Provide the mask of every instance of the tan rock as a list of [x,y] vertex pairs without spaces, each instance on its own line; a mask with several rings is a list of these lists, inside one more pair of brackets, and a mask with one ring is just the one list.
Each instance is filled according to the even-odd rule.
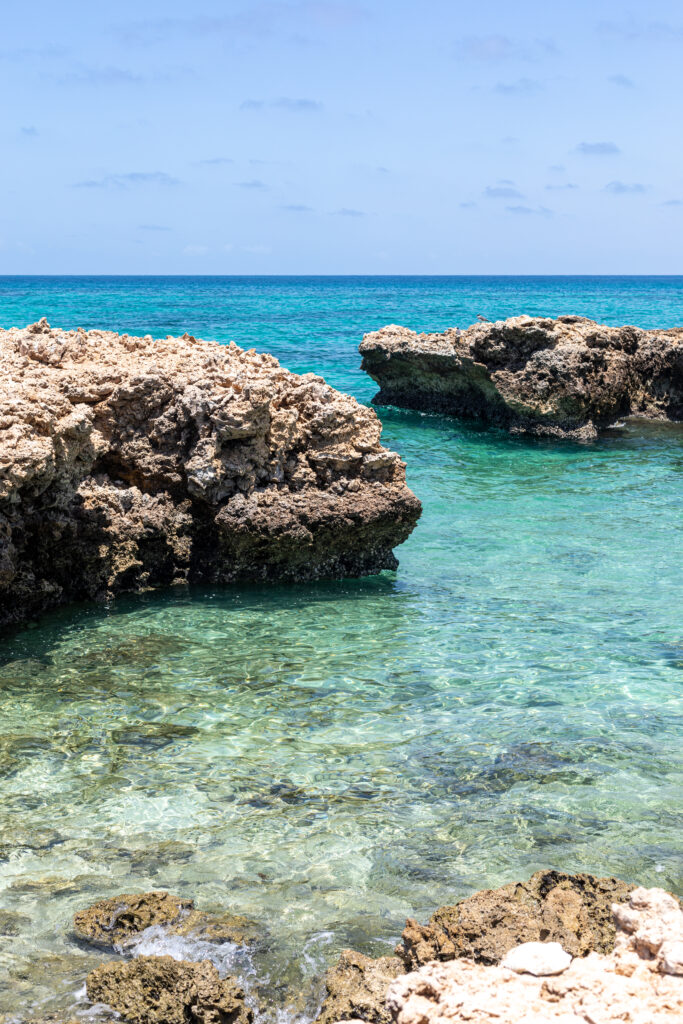
[[496,964],[514,947],[527,942],[558,942],[571,956],[583,956],[591,951],[606,952],[612,949],[615,932],[611,909],[613,902],[626,899],[634,887],[613,878],[600,878],[587,874],[572,875],[554,871],[542,871],[535,874],[526,882],[508,884],[498,889],[480,891],[454,905],[439,908],[426,926],[408,919],[396,953],[403,959],[408,970],[433,960],[444,961],[465,956],[480,963]]
[[555,942],[528,942],[515,947],[507,953],[501,962],[501,966],[513,971],[518,974],[530,974],[538,977],[556,975],[562,973],[569,965],[572,959],[571,955],[565,952],[561,945]]
[[374,402],[477,419],[507,427],[510,431],[550,436],[570,436],[585,441],[595,437],[598,429],[629,415],[672,420],[683,420],[683,329],[645,331],[631,326],[612,328],[581,317],[564,315],[556,319],[520,316],[493,323],[477,323],[464,330],[452,329],[440,334],[419,334],[394,324],[365,336],[361,346],[362,366],[381,387]]
[[74,932],[78,938],[105,948],[124,946],[146,929],[155,926],[163,926],[167,934],[188,936],[210,942],[232,942],[243,944],[252,940],[256,934],[256,925],[240,915],[211,914],[195,909],[192,899],[178,897],[163,891],[153,891],[148,893],[126,894],[102,900],[77,913],[74,918]]
[[683,939],[683,914],[676,900],[663,891],[639,889],[632,893],[627,907],[614,907],[617,932],[614,951],[606,956],[596,953],[576,959],[558,976],[544,979],[515,973],[502,966],[486,966],[462,959],[446,963],[432,962],[390,983],[386,1001],[397,1024],[557,1024],[678,1024],[683,1018],[683,978],[666,973],[665,947]]
[[221,979],[216,968],[210,961],[194,962],[178,961],[169,956],[141,956],[131,961],[106,963],[95,969],[88,975],[86,987],[89,1000],[94,1003],[105,1003],[131,1024],[234,1024],[251,1024],[253,1017],[252,1011],[246,1007],[242,990],[233,978]]
[[52,330],[44,320],[25,329],[0,330],[0,624],[17,621],[71,599],[106,599],[118,593],[189,581],[288,580],[365,575],[398,565],[392,550],[410,534],[420,513],[420,504],[405,484],[405,464],[380,443],[381,425],[374,413],[312,374],[299,376],[284,370],[272,356],[185,337],[156,340],[102,332]]
[[404,971],[404,966],[398,958],[388,957],[373,959],[351,950],[345,950],[341,955],[337,964],[328,971],[325,979],[327,991],[320,1013],[313,1024],[332,1024],[337,1021],[361,1021],[367,1024],[390,1024],[391,1016],[386,1004],[386,992],[391,981]]

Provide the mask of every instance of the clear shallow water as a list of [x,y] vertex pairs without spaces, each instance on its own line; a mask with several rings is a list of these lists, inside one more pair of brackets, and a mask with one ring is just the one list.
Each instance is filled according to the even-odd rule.
[[[0,642],[0,910],[18,915],[0,936],[0,1012],[25,1014],[72,1006],[86,972],[103,957],[82,951],[67,937],[71,914],[101,896],[163,886],[255,918],[267,931],[252,955],[229,948],[216,953],[259,994],[294,1015],[314,1013],[322,969],[347,944],[375,954],[390,951],[408,913],[424,918],[438,905],[548,866],[607,873],[681,891],[681,750],[683,429],[629,424],[590,446],[523,441],[438,418],[381,410],[385,441],[407,459],[409,482],[424,503],[423,519],[399,553],[400,570],[373,578],[293,587],[181,590],[120,600],[112,608],[70,608]],[[51,323],[164,334],[185,331],[271,350],[291,369],[311,369],[365,401],[374,387],[358,370],[357,345],[363,332],[394,320],[422,330],[466,325],[477,315],[578,312],[612,323],[670,326],[683,322],[683,279],[0,279],[0,322],[4,327],[47,316]]]

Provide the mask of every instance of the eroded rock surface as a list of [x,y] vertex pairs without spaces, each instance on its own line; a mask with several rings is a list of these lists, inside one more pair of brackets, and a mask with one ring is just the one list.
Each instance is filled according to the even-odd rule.
[[480,891],[454,905],[440,907],[425,926],[412,919],[408,920],[396,952],[403,960],[408,971],[433,960],[443,961],[465,957],[484,964],[497,964],[514,947],[527,942],[559,942],[571,956],[583,956],[592,951],[607,953],[613,948],[615,932],[611,909],[612,903],[625,900],[634,887],[615,878],[600,878],[587,874],[570,875],[555,871],[536,872],[527,882],[508,884],[498,889]]
[[373,959],[351,950],[345,950],[341,955],[337,964],[328,971],[325,980],[328,993],[315,1024],[333,1024],[337,1021],[361,1020],[367,1024],[390,1024],[392,1018],[386,1003],[386,994],[390,982],[405,970],[402,961],[395,957],[385,957]]
[[483,420],[519,432],[545,436],[566,436],[584,440],[594,439],[598,430],[628,415],[675,420],[683,420],[683,329],[645,330],[630,326],[612,328],[578,316],[562,316],[556,319],[520,316],[503,321],[474,324],[465,330],[451,329],[441,334],[419,334],[394,324],[365,336],[360,348],[363,369],[381,386],[374,402]]
[[613,907],[617,931],[614,951],[608,955],[595,953],[575,958],[565,970],[553,977],[536,977],[527,973],[518,974],[502,966],[482,966],[470,960],[456,960],[449,963],[430,963],[391,982],[386,1001],[397,1024],[548,1024],[624,1024],[674,1024],[683,1018],[683,914],[677,901],[661,889],[635,889],[627,905]]
[[156,340],[96,331],[52,330],[44,320],[27,328],[0,332],[0,624],[15,622],[71,599],[104,599],[117,593],[187,581],[288,580],[362,575],[397,566],[392,549],[409,535],[420,513],[419,502],[406,486],[403,462],[380,444],[381,426],[375,414],[312,374],[298,376],[283,369],[274,357],[185,337]]
[[126,894],[102,900],[74,916],[74,932],[79,939],[105,948],[124,947],[148,928],[161,925],[167,934],[188,936],[210,942],[231,942],[243,944],[252,940],[256,934],[256,926],[246,918],[236,915],[208,913],[195,909],[193,900],[176,896],[164,891],[153,891],[148,893]]
[[176,960],[169,956],[142,956],[127,962],[115,962],[104,964],[89,973],[86,984],[87,994],[91,1002],[106,1004],[132,1024],[235,1024],[251,1024],[253,1013],[245,1004],[243,991],[233,978],[221,979],[215,966],[209,961],[193,962]]

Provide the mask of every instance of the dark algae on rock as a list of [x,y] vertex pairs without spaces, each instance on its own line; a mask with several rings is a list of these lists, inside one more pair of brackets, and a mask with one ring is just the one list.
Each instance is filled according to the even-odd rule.
[[634,326],[609,327],[579,316],[561,316],[556,319],[520,316],[501,321],[474,324],[465,330],[451,329],[441,334],[420,334],[393,324],[365,336],[361,345],[362,367],[381,387],[373,402],[473,419],[501,426],[515,433],[592,440],[599,430],[631,415],[678,421],[683,419],[683,328],[664,330],[643,330]]
[[99,331],[53,330],[44,320],[25,329],[0,330],[0,625],[19,621],[70,600],[105,599],[116,594],[189,581],[221,583],[250,580],[303,580],[365,575],[398,565],[392,549],[408,537],[420,515],[420,503],[406,486],[404,463],[380,444],[381,424],[374,413],[310,373],[300,376],[284,370],[273,356],[182,336],[157,340]]

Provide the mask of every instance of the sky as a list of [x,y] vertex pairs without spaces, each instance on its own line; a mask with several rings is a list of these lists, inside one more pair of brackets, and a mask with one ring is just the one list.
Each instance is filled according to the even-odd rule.
[[0,274],[683,274],[683,3],[671,0],[542,2],[538,0],[419,0],[265,0],[117,0],[116,4],[42,1],[4,6],[0,39],[0,187]]

